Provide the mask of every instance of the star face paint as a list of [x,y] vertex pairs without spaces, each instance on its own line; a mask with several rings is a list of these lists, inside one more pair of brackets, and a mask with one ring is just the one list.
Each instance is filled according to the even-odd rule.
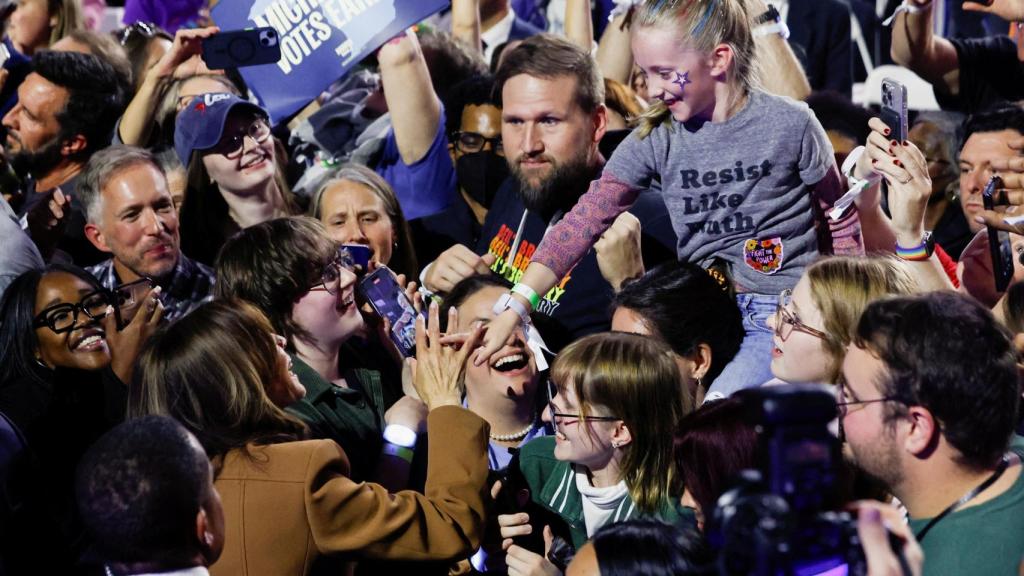
[[679,95],[682,95],[686,84],[690,83],[689,76],[689,71],[683,72],[681,75],[679,71],[674,71],[674,78],[671,82],[679,87]]

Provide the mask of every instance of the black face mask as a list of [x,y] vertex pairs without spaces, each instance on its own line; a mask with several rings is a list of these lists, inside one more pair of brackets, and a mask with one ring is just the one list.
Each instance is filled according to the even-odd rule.
[[505,158],[489,152],[476,152],[462,155],[456,162],[456,175],[459,184],[471,198],[486,208],[490,207],[500,185],[509,176],[509,169]]

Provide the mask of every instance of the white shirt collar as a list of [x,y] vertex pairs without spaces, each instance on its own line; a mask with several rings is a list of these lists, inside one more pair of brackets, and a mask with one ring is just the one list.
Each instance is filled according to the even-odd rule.
[[496,23],[486,31],[481,31],[481,39],[485,45],[484,56],[485,62],[490,62],[495,48],[496,47],[508,41],[514,21],[516,16],[514,10],[510,7],[505,17]]

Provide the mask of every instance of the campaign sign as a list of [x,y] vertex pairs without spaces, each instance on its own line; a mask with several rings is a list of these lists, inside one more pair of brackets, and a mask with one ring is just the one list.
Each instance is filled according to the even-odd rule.
[[313,100],[327,87],[386,41],[448,5],[448,0],[220,0],[212,10],[211,17],[222,31],[271,26],[279,33],[282,57],[278,63],[240,68],[241,73],[250,88],[268,111],[274,123],[287,118]]

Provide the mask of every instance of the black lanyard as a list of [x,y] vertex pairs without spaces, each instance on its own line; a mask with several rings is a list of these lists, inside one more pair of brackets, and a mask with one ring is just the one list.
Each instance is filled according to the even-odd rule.
[[941,520],[949,514],[955,511],[989,487],[998,480],[1007,468],[1009,464],[1009,458],[1004,455],[996,469],[986,480],[976,487],[968,492],[957,501],[952,504],[935,517],[919,532],[915,536],[919,543],[920,543],[931,529]]

